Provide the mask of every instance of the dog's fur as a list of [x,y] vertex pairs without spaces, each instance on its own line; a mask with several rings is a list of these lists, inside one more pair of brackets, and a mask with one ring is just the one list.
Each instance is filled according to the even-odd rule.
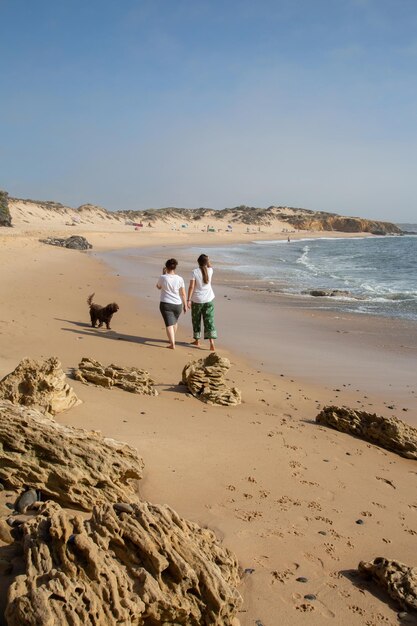
[[119,306],[115,303],[111,303],[104,307],[100,305],[93,303],[93,298],[95,294],[93,293],[88,297],[87,302],[90,308],[90,313],[91,323],[92,327],[96,327],[98,321],[98,327],[102,327],[103,323],[107,324],[106,325],[107,329],[110,329],[110,322],[112,318],[113,314],[119,310]]

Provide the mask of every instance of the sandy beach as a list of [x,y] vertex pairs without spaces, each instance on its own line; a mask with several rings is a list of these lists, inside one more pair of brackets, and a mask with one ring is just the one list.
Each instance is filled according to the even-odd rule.
[[[357,563],[383,555],[414,566],[416,549],[417,477],[416,463],[355,438],[317,425],[314,420],[321,407],[332,404],[363,409],[417,424],[415,370],[417,347],[415,324],[317,311],[295,306],[291,298],[274,299],[269,293],[240,290],[228,273],[218,268],[217,298],[218,352],[233,362],[227,379],[242,391],[243,403],[236,407],[213,407],[188,396],[179,384],[185,363],[208,354],[208,350],[190,347],[190,318],[181,318],[176,351],[168,351],[154,283],[160,269],[155,260],[182,253],[184,271],[193,265],[187,248],[248,241],[248,236],[271,239],[271,232],[182,232],[168,228],[138,233],[121,226],[99,227],[92,221],[88,228],[43,224],[24,216],[15,229],[0,229],[0,287],[3,298],[0,316],[0,379],[14,369],[25,355],[38,360],[57,355],[68,375],[84,355],[108,363],[145,368],[157,382],[158,397],[149,397],[84,385],[72,379],[71,385],[83,403],[56,417],[59,423],[95,430],[136,447],[145,462],[144,478],[139,485],[141,497],[154,503],[167,503],[184,517],[212,530],[236,555],[241,566],[243,606],[238,616],[241,626],[286,624],[397,625],[399,608],[372,584],[357,576]],[[110,270],[104,253],[131,247],[141,248],[143,261],[136,277],[124,277]],[[101,304],[116,301],[121,308],[112,320],[112,330],[90,328],[86,300],[93,291]],[[40,244],[40,234],[84,234],[93,245],[92,254]],[[410,615],[399,623],[416,623]],[[1,514],[7,513],[2,499]]]

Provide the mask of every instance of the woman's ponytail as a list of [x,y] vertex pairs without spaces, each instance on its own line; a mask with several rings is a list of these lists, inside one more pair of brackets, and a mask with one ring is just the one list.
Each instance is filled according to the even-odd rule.
[[201,254],[197,259],[199,267],[202,273],[203,281],[204,285],[209,283],[209,278],[207,268],[210,267],[209,258],[206,254]]

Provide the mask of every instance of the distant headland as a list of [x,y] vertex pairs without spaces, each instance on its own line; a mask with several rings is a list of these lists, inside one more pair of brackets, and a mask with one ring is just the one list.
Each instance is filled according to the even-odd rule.
[[367,233],[375,235],[403,234],[402,230],[393,223],[340,215],[335,213],[283,206],[270,206],[266,208],[253,207],[244,205],[218,210],[207,208],[196,208],[190,209],[173,207],[153,208],[142,210],[124,210],[110,211],[100,206],[89,204],[84,204],[75,209],[54,201],[11,198],[5,191],[0,191],[0,226],[13,227],[16,222],[32,223],[32,217],[54,222],[58,219],[68,224],[105,222],[114,226],[118,223],[125,225],[145,224],[152,227],[162,224],[168,226],[179,222],[184,225],[198,226],[199,222],[219,224],[225,228],[243,227],[272,230],[276,227],[279,231],[314,231],[354,233]]

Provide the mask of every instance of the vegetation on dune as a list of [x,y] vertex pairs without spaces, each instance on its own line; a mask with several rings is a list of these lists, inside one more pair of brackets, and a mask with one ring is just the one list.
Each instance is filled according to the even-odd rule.
[[[79,216],[89,213],[101,218],[135,224],[137,223],[154,224],[159,220],[168,224],[174,220],[184,223],[204,220],[209,224],[219,220],[228,225],[236,225],[241,224],[260,228],[273,226],[275,222],[287,224],[290,229],[309,231],[334,231],[352,233],[366,232],[377,235],[398,234],[402,233],[401,229],[392,223],[364,219],[365,218],[343,216],[333,213],[293,207],[272,205],[266,208],[255,207],[244,205],[217,210],[210,208],[183,208],[177,207],[151,208],[143,210],[125,210],[109,211],[102,207],[91,204],[85,204],[75,209],[70,209],[59,203],[50,201],[18,200],[10,197],[11,201],[36,204],[42,208],[62,214],[69,210],[77,212]],[[2,191],[2,206],[7,204],[7,193]]]
[[5,190],[0,190],[0,226],[11,227],[12,225],[12,221],[9,209],[8,202],[8,194]]

